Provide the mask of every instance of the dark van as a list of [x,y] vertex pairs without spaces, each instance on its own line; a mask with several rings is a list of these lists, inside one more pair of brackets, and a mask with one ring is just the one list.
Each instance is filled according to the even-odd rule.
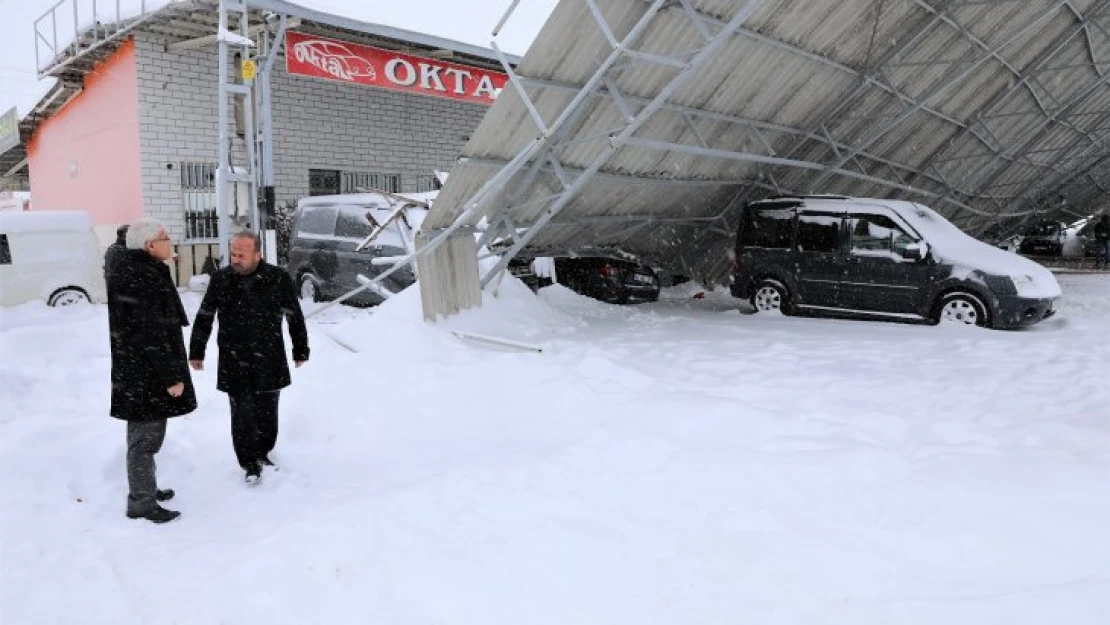
[[[403,201],[375,193],[314,196],[302,199],[294,213],[290,239],[288,270],[298,286],[301,298],[317,301],[333,300],[362,286],[358,279],[359,274],[371,279],[392,266],[392,260],[409,254],[412,231],[420,225],[413,222],[413,212],[427,212],[422,209],[407,209],[405,218],[399,218],[385,226],[371,244],[358,248],[377,227],[385,223]],[[415,276],[411,266],[395,272],[380,285],[394,294],[415,283]],[[370,290],[364,290],[344,302],[356,305],[376,305],[385,298]]]
[[920,204],[896,200],[819,196],[778,198],[750,203],[744,207],[737,237],[731,289],[734,296],[749,300],[757,312],[776,310],[787,313],[938,322],[943,321],[997,328],[1015,328],[1032,325],[1054,314],[1061,291],[1050,271],[1030,260],[973,239],[930,208]]

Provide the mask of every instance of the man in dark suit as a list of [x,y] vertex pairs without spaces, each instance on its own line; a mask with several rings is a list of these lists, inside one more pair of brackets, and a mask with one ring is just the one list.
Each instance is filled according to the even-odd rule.
[[280,390],[291,383],[282,330],[282,318],[286,319],[293,344],[292,355],[296,366],[300,367],[309,357],[307,330],[293,282],[287,272],[262,260],[259,236],[253,233],[243,232],[234,236],[230,243],[230,265],[213,274],[197,316],[191,337],[189,363],[196,370],[202,370],[206,347],[215,317],[219,317],[217,389],[229,395],[233,447],[248,484],[260,482],[263,466],[273,466],[269,454],[275,446],[278,430],[278,407]]
[[165,261],[173,255],[172,243],[161,223],[153,219],[139,219],[126,233],[126,248],[108,278],[108,304],[112,370],[111,416],[127,421],[127,471],[130,490],[126,514],[130,518],[143,518],[160,524],[175,519],[181,513],[161,507],[159,503],[174,497],[174,491],[157,489],[154,456],[163,445],[168,418],[193,412],[197,404],[186,359],[182,328],[188,325],[187,317]]
[[125,224],[117,228],[117,237],[114,243],[107,248],[104,257],[104,275],[106,283],[120,260],[126,253],[127,249],[126,240],[126,236],[129,226]]

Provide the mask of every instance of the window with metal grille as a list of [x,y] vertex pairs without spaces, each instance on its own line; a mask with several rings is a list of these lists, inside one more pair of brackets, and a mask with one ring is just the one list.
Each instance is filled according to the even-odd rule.
[[185,217],[185,239],[191,241],[216,239],[218,235],[218,226],[215,176],[217,165],[213,163],[182,162],[180,168]]
[[392,193],[400,193],[400,175],[374,172],[342,172],[340,193],[357,193],[363,191],[381,190]]
[[441,189],[441,184],[438,178],[433,175],[423,175],[416,178],[416,188],[415,192],[420,193],[435,191]]

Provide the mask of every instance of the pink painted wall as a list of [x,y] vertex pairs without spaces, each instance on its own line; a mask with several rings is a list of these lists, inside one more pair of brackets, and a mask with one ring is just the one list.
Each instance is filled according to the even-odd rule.
[[83,92],[37,128],[28,146],[28,159],[31,191],[35,210],[87,210],[97,225],[112,225],[129,222],[142,216],[138,87],[134,43],[129,41],[85,77]]

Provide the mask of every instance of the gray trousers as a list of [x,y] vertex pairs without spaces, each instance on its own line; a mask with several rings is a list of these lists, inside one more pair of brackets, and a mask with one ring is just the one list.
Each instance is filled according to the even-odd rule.
[[128,512],[143,512],[156,506],[155,494],[157,489],[155,455],[161,448],[166,433],[167,419],[143,422],[133,421],[127,422],[127,455],[126,462],[130,493],[128,499]]

